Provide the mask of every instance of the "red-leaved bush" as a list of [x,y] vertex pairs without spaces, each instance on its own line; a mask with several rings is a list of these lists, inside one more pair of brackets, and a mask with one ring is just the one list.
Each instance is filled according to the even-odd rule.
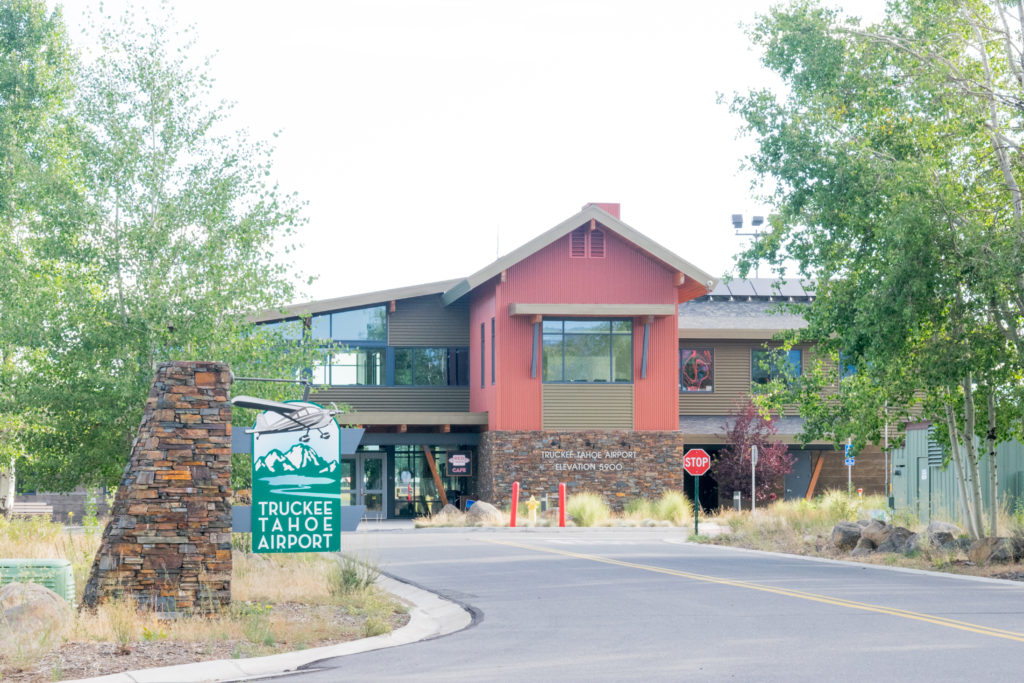
[[725,421],[725,431],[722,435],[728,445],[723,448],[712,463],[711,473],[719,486],[720,496],[732,496],[734,491],[740,491],[743,497],[749,500],[751,484],[750,447],[755,444],[758,448],[758,461],[756,466],[757,492],[756,500],[760,503],[773,499],[773,492],[779,489],[785,475],[789,473],[796,458],[788,453],[786,444],[773,440],[777,430],[772,421],[762,417],[753,402],[748,399],[745,403],[737,403],[734,417]]

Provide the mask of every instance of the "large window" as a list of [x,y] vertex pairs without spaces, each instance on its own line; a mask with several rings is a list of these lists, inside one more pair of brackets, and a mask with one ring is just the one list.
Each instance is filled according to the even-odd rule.
[[713,392],[713,372],[714,368],[713,361],[713,349],[703,348],[701,349],[680,349],[680,391],[685,392]]
[[469,384],[468,375],[469,368],[468,355],[468,348],[431,347],[433,348],[394,348],[395,365],[394,384],[399,385],[430,386],[465,386]]
[[793,349],[787,352],[780,349],[756,349],[751,351],[751,380],[753,384],[765,384],[774,380],[799,377],[802,371],[802,353],[800,349]]
[[311,322],[311,337],[317,340],[331,340],[352,342],[367,341],[387,342],[387,321],[385,306],[374,306],[374,307],[313,315]]
[[632,320],[595,320],[543,320],[543,381],[548,382],[632,382]]
[[313,384],[336,385],[385,385],[385,347],[346,347],[325,350],[324,361],[313,368]]

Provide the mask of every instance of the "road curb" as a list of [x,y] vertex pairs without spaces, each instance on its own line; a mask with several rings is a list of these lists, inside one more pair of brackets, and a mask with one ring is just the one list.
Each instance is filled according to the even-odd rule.
[[323,647],[246,659],[217,660],[125,672],[78,680],[93,683],[196,683],[222,681],[234,681],[286,673],[322,660],[407,644],[450,634],[468,627],[473,621],[473,615],[457,603],[423,589],[381,574],[377,581],[379,587],[411,606],[409,623],[392,633]]

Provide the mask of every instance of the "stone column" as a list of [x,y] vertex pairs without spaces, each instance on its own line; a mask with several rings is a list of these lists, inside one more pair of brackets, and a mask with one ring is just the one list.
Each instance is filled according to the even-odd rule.
[[83,604],[91,607],[115,596],[128,595],[142,607],[173,615],[215,612],[230,605],[231,555],[230,461],[231,439],[230,371],[225,363],[180,361],[159,364],[147,401],[141,424],[122,478],[84,594]]

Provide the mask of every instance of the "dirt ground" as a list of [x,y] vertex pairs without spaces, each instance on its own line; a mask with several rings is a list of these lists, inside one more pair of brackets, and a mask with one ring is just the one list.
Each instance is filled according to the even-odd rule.
[[[222,659],[251,657],[335,644],[361,638],[364,617],[349,614],[344,607],[332,605],[305,605],[290,603],[274,605],[274,614],[296,624],[327,618],[338,627],[337,636],[330,639],[303,643],[280,641],[271,646],[262,645],[258,646],[246,640],[225,640],[184,642],[165,639],[132,642],[124,653],[116,643],[87,641],[68,641],[22,670],[6,668],[0,674],[0,680],[7,682],[44,682],[85,678],[134,670]],[[409,621],[408,613],[391,615],[391,630],[402,627]]]

